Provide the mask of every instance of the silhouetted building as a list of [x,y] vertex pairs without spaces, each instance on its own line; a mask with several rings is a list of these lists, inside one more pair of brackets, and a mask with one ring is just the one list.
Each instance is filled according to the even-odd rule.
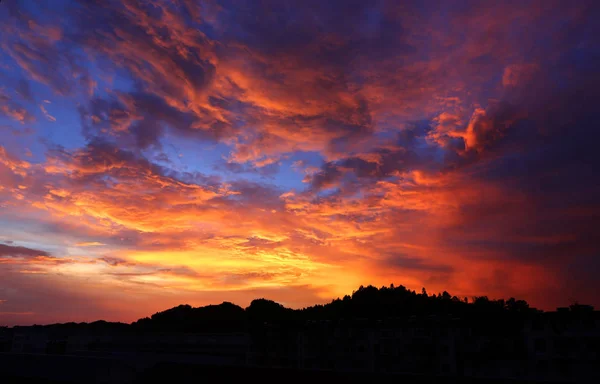
[[298,360],[297,348],[298,342],[298,332],[296,328],[292,326],[284,326],[280,324],[271,324],[267,323],[255,328],[251,332],[251,344],[249,350],[247,361],[249,365],[265,367],[290,368],[297,368]]
[[[118,359],[117,369],[130,375],[158,364],[190,364],[263,368],[278,368],[336,372],[347,374],[414,374],[444,377],[465,377],[481,379],[522,379],[538,381],[600,382],[600,312],[588,306],[576,305],[551,312],[528,310],[506,310],[492,302],[482,300],[479,305],[490,305],[491,310],[466,311],[461,315],[446,313],[371,317],[367,318],[334,316],[330,319],[305,320],[275,303],[264,300],[255,302],[253,317],[244,320],[244,312],[231,305],[214,306],[203,312],[184,305],[136,325],[98,322],[88,324],[61,324],[46,326],[0,328],[0,351],[41,356],[67,355],[79,358]],[[210,327],[210,322],[200,320],[205,312],[215,317],[215,325],[222,316],[222,311],[232,312],[237,319],[226,326]],[[196,327],[186,314],[199,317],[202,327]],[[266,321],[260,318],[265,312],[273,321]],[[176,328],[179,321],[186,325],[185,330]],[[305,318],[314,313],[302,312]]]
[[0,327],[0,352],[5,352],[3,353],[10,352],[12,349],[13,335],[13,330],[6,327]]
[[528,359],[530,376],[539,379],[561,378],[567,380],[578,380],[594,378],[600,381],[600,323],[600,311],[594,311],[590,306],[580,306],[571,309],[565,308],[560,308],[555,312],[540,313],[529,318],[525,325],[526,342],[528,351]]
[[455,330],[449,321],[443,321],[432,317],[423,319],[411,318],[394,318],[376,321],[360,320],[334,322],[328,321],[308,322],[300,334],[299,352],[300,358],[299,367],[306,369],[337,370],[344,371],[405,372],[436,373],[448,375],[456,374]]
[[13,338],[12,342],[11,351],[15,353],[47,353],[48,335],[46,330],[40,327],[15,327],[13,334]]

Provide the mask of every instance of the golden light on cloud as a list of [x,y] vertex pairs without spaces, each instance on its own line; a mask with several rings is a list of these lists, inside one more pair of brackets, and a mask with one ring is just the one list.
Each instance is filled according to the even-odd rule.
[[80,243],[76,243],[75,246],[80,247],[91,247],[102,246],[106,245],[106,244],[99,242],[78,242]]

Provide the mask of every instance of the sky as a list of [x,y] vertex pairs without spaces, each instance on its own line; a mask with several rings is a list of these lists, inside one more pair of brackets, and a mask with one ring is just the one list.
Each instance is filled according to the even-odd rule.
[[600,94],[600,7],[596,1],[345,1],[144,0],[2,1],[0,5],[0,325],[104,320],[129,322],[182,303],[198,306],[229,301],[245,306],[261,296],[297,309],[349,294],[361,285],[400,285],[434,294],[445,290],[460,297],[520,298],[545,311],[577,302],[600,306],[600,171],[598,109]]

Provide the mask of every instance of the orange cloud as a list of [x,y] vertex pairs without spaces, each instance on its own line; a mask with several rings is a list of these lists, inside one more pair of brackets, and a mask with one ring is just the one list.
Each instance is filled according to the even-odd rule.
[[75,246],[82,247],[87,247],[102,246],[106,244],[99,242],[78,242],[80,243],[76,243]]
[[502,83],[505,87],[524,86],[527,82],[531,81],[533,76],[534,76],[535,72],[539,70],[539,66],[534,63],[530,63],[526,64],[515,64],[507,66],[504,70],[502,79]]
[[[244,302],[266,293],[292,306],[302,306],[348,293],[361,284],[403,284],[412,289],[447,290],[457,295],[522,296],[548,308],[578,292],[597,302],[588,286],[595,286],[597,189],[594,123],[599,78],[593,70],[593,13],[583,5],[565,8],[483,3],[465,9],[446,5],[434,9],[386,2],[345,7],[343,3],[282,6],[277,2],[241,2],[234,10],[226,5],[127,0],[100,5],[82,1],[59,17],[52,8],[34,14],[15,4],[1,29],[7,81],[0,95],[0,113],[10,124],[27,125],[0,147],[0,240],[14,243],[0,244],[0,278],[25,293],[4,299],[12,318],[33,311],[43,321],[87,319],[106,313],[109,319],[130,320],[181,302],[204,304],[224,299]],[[540,44],[542,32],[559,22],[555,45]],[[73,302],[86,308],[83,314],[52,308],[51,303]]]

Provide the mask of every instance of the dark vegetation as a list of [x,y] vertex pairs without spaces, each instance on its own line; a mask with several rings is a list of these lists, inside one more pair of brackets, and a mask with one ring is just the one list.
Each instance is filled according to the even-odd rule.
[[392,286],[379,288],[371,286],[361,287],[351,295],[347,295],[341,299],[335,299],[331,303],[294,310],[267,299],[256,299],[245,309],[231,303],[225,302],[219,305],[211,305],[204,307],[194,308],[188,305],[182,305],[153,315],[149,318],[143,318],[132,324],[132,328],[161,331],[173,329],[175,324],[180,331],[228,331],[243,330],[246,325],[269,323],[302,323],[309,320],[328,320],[335,321],[349,319],[367,319],[375,320],[394,317],[433,315],[449,315],[455,317],[492,316],[510,316],[515,314],[537,312],[524,301],[512,298],[506,300],[491,300],[486,297],[474,297],[470,301],[465,298],[461,299],[446,292],[438,294],[428,295],[425,289],[418,293],[403,286],[396,287]]
[[[129,325],[122,323],[112,323],[101,321],[80,324],[72,323],[50,325],[45,327],[82,327],[90,330],[133,331],[223,332],[244,331],[250,325],[269,323],[274,324],[302,323],[309,320],[327,320],[334,321],[356,319],[375,320],[396,317],[439,315],[463,318],[478,318],[482,316],[498,318],[518,318],[520,314],[542,312],[529,307],[526,301],[512,298],[505,300],[491,300],[485,296],[461,299],[446,292],[429,295],[424,288],[420,293],[401,286],[396,287],[392,286],[379,288],[371,286],[361,287],[350,295],[344,296],[324,305],[318,305],[296,310],[285,307],[273,301],[262,298],[254,300],[246,309],[228,302],[196,308],[189,305],[181,305],[138,320]],[[571,309],[581,307],[576,304]]]

